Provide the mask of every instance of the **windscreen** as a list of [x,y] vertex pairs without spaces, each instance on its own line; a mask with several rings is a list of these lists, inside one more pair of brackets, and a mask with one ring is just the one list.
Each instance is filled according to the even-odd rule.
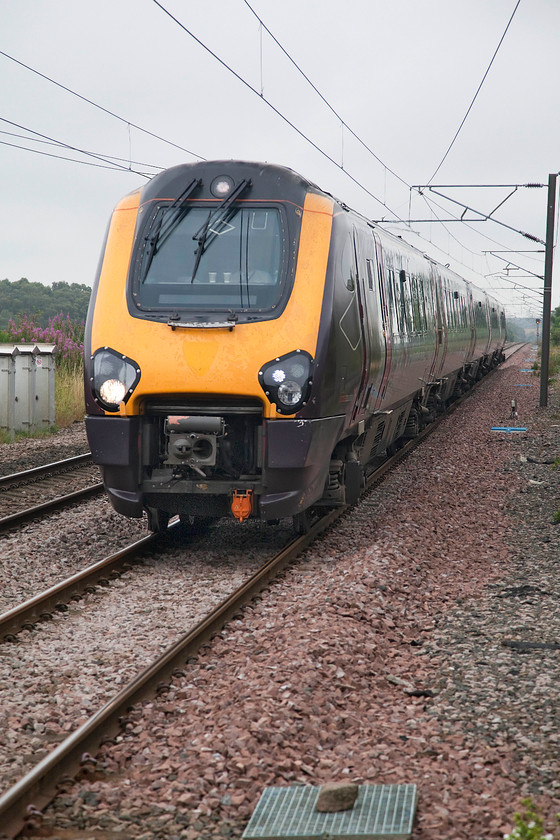
[[227,214],[215,214],[212,208],[199,206],[180,210],[160,207],[152,222],[139,269],[140,278],[136,299],[141,308],[191,310],[266,310],[278,303],[281,293],[283,250],[282,218],[278,208],[233,207]]

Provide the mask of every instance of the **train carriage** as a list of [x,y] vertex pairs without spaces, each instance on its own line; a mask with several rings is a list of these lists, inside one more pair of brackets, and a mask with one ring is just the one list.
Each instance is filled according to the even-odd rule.
[[147,511],[149,528],[159,530],[176,513],[185,521],[226,516],[272,520],[293,516],[300,527],[309,508],[354,503],[373,458],[412,436],[456,394],[502,359],[506,320],[498,303],[449,270],[367,220],[289,169],[265,164],[217,161],[177,166],[160,174],[119,203],[111,218],[88,313],[85,349],[86,428],[94,460],[102,469],[105,488],[116,511],[137,518]]

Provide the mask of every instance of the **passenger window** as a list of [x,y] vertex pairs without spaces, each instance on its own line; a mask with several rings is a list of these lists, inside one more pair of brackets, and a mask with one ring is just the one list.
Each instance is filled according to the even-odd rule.
[[399,277],[401,313],[402,332],[412,332],[413,328],[413,319],[411,305],[411,286],[410,279],[405,270],[401,269],[399,272]]
[[374,276],[373,263],[371,259],[367,259],[366,262],[367,269],[368,285],[369,290],[373,292],[374,286]]
[[426,314],[423,285],[423,280],[421,276],[411,276],[412,302],[414,329],[419,332],[425,332],[426,328]]

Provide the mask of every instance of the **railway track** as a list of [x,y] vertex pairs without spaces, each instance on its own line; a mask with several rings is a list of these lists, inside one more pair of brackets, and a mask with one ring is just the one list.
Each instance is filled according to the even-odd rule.
[[98,470],[93,464],[90,452],[84,454],[21,472],[0,477],[0,532],[41,515],[55,511],[75,502],[100,494],[103,489]]
[[[65,777],[74,775],[80,766],[85,774],[91,766],[91,754],[95,753],[101,742],[118,734],[123,719],[130,707],[164,688],[176,671],[184,667],[186,661],[191,657],[236,614],[305,549],[319,535],[345,513],[345,508],[330,512],[310,525],[308,532],[298,537],[263,565],[191,630],[180,638],[130,682],[88,720],[53,750],[30,772],[0,797],[0,822],[7,837],[14,837],[30,819],[35,826],[40,819],[40,811],[55,795],[57,784]],[[403,459],[449,415],[445,414],[439,418],[377,469],[368,478],[366,491],[381,481],[384,475]],[[36,611],[27,614],[27,619],[61,603],[61,597],[73,597],[72,585],[84,586],[85,574],[82,581],[71,584],[67,595],[62,596],[61,591],[45,593],[45,605],[51,597],[50,607],[34,605],[27,608]],[[12,628],[6,632],[14,632],[24,613],[23,608],[17,608],[21,617],[0,618],[0,627]],[[107,567],[98,569],[99,576],[107,575],[111,562],[118,564],[119,560],[106,558]],[[474,389],[453,405],[452,410],[473,393]],[[142,544],[157,537],[149,536],[135,545]]]
[[49,619],[54,611],[64,611],[69,601],[91,590],[97,585],[108,584],[110,578],[117,576],[135,559],[144,548],[158,539],[159,535],[150,534],[143,538],[99,561],[0,615],[0,640],[9,641],[15,640],[15,635],[23,629],[30,629],[40,620]]

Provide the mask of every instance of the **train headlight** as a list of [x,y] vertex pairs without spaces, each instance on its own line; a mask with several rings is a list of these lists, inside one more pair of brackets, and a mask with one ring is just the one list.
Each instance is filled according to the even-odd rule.
[[93,374],[91,381],[94,398],[106,411],[117,412],[122,401],[126,403],[140,379],[140,369],[134,361],[110,348],[105,347],[96,351],[92,358],[93,362]]
[[264,365],[259,372],[259,382],[270,402],[275,403],[277,410],[280,414],[294,414],[305,405],[310,393],[312,381],[313,363],[312,357],[304,351],[297,350],[276,359]]
[[117,379],[108,379],[100,386],[99,395],[105,404],[110,405],[119,405],[124,399],[126,392],[126,384]]

